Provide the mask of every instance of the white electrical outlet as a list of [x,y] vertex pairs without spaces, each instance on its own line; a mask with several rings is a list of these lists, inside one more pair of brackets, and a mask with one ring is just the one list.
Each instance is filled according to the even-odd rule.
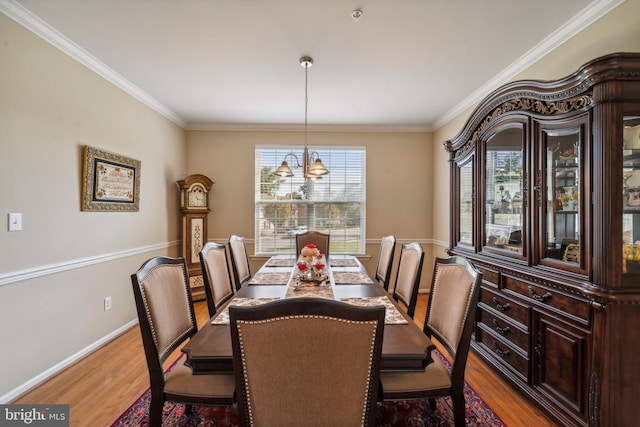
[[109,296],[104,298],[104,311],[107,311],[111,309],[112,305],[112,301],[111,296]]
[[8,231],[21,231],[22,229],[22,214],[20,213],[9,213],[8,216]]

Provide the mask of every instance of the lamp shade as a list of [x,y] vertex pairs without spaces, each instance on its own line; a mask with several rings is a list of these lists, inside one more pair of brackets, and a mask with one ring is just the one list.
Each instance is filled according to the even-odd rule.
[[329,171],[319,158],[317,158],[314,163],[310,166],[308,173],[309,175],[318,176],[324,175],[329,173]]
[[286,177],[290,177],[294,175],[287,162],[288,161],[283,161],[280,167],[274,172],[276,176]]

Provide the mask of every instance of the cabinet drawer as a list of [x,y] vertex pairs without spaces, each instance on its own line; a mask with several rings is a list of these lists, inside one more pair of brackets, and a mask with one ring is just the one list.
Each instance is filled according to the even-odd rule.
[[481,289],[480,301],[485,306],[510,318],[519,323],[522,328],[526,331],[530,331],[530,311],[529,307],[521,303],[483,286]]
[[478,311],[478,321],[481,327],[492,330],[496,334],[500,335],[505,339],[521,349],[527,354],[529,354],[530,346],[530,338],[529,334],[523,331],[509,322],[497,315],[480,307]]
[[501,361],[513,371],[520,375],[524,381],[528,381],[530,375],[529,370],[529,359],[521,354],[516,350],[501,340],[482,328],[478,328],[476,340],[480,342],[486,349],[488,351],[494,355],[496,359]]
[[527,300],[542,306],[554,309],[564,315],[569,315],[581,320],[585,323],[589,322],[590,307],[587,301],[579,299],[536,285],[522,281],[506,275],[502,275],[502,280],[504,289],[515,293],[523,297]]
[[479,267],[475,266],[483,275],[483,280],[488,283],[495,285],[496,287],[499,285],[499,281],[500,273],[497,271],[489,269],[483,267]]

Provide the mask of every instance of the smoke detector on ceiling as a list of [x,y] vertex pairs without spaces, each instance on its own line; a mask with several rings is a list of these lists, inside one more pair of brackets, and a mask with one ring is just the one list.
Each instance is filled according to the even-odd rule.
[[363,16],[363,12],[360,10],[356,9],[351,13],[351,17],[355,20],[357,21]]

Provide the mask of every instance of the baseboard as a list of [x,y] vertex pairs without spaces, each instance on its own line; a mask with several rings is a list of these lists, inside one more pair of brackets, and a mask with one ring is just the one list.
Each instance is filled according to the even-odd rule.
[[6,404],[24,394],[33,388],[39,385],[86,356],[130,329],[132,327],[138,324],[138,320],[134,319],[117,329],[64,360],[14,389],[0,397],[0,404]]

